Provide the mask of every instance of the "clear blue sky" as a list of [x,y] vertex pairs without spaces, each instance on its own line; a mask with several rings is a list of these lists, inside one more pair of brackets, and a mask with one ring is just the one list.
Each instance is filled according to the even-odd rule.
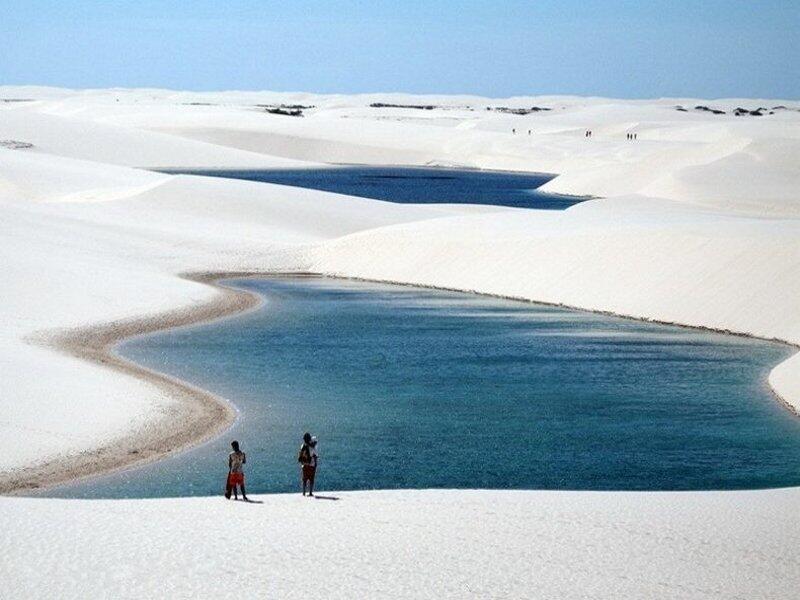
[[56,85],[70,87],[158,87],[199,90],[228,89],[333,92],[405,91],[419,93],[470,93],[493,96],[560,93],[630,97],[685,96],[717,97],[730,96],[800,98],[800,0],[712,0],[634,1],[566,0],[556,1],[384,0],[332,2],[225,0],[178,2],[147,0],[107,1],[0,0],[0,83]]

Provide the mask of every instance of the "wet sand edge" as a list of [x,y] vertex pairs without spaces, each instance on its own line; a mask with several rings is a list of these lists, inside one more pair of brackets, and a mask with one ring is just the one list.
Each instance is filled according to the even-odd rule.
[[228,429],[236,420],[237,412],[234,406],[225,399],[180,380],[133,363],[113,352],[114,346],[126,338],[177,327],[197,324],[235,315],[254,309],[261,305],[261,298],[249,292],[225,287],[218,283],[221,279],[259,275],[252,272],[202,272],[179,274],[181,278],[215,287],[219,294],[209,302],[195,307],[175,309],[153,315],[67,330],[48,331],[29,337],[28,341],[104,367],[125,375],[139,378],[153,385],[172,401],[165,406],[160,415],[155,415],[139,428],[104,445],[75,454],[57,458],[41,464],[0,474],[0,494],[23,494],[152,462],[210,440]]

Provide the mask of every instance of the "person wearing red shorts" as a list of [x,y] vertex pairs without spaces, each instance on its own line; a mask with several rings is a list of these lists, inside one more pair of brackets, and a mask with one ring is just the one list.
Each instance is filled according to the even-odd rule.
[[240,450],[238,441],[233,441],[231,444],[233,450],[229,455],[229,470],[226,485],[225,497],[229,500],[233,492],[234,499],[238,499],[237,486],[241,489],[243,501],[248,501],[246,494],[243,466],[246,462],[246,454]]
[[307,431],[303,437],[303,442],[298,456],[298,460],[301,466],[302,495],[306,496],[306,490],[308,487],[308,496],[313,497],[314,484],[318,458],[316,448],[317,442],[316,438],[311,436]]

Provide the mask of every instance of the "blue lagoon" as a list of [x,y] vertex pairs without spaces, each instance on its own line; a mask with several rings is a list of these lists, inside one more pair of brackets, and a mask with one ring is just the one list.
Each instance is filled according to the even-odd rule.
[[181,173],[239,179],[313,189],[398,203],[426,204],[445,203],[494,205],[533,209],[562,210],[587,199],[586,197],[555,194],[541,191],[540,187],[554,178],[554,175],[543,174],[466,169],[384,166],[341,166],[336,167],[305,169],[245,170],[164,170],[169,173]]
[[793,352],[789,346],[765,341],[470,294],[312,277],[230,279],[226,284],[264,296],[261,309],[226,320],[133,338],[117,347],[122,356],[220,394],[234,402],[242,414],[231,431],[210,443],[146,466],[50,490],[47,495],[75,497],[139,497],[219,494],[222,489],[230,440],[239,439],[248,455],[248,492],[284,492],[298,489],[297,448],[306,429],[320,436],[319,489],[442,488],[580,489],[589,490],[684,490],[754,488],[800,485],[800,421],[776,400],[765,381],[770,369]]

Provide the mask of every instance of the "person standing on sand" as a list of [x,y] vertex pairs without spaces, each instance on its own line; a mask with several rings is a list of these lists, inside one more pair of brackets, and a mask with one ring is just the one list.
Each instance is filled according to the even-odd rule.
[[244,501],[248,501],[246,494],[243,466],[246,462],[246,454],[240,450],[239,442],[234,439],[231,444],[233,450],[229,455],[229,469],[226,486],[225,497],[229,500],[233,492],[235,499],[238,500],[237,486],[241,487],[242,497]]
[[306,490],[308,487],[308,496],[313,497],[314,482],[318,458],[316,449],[317,441],[316,437],[312,437],[310,433],[306,432],[303,437],[303,441],[298,456],[298,461],[301,465],[301,473],[302,495],[306,496]]
[[318,443],[318,439],[316,436],[312,436],[310,446],[311,444],[311,450],[313,471],[313,475],[311,481],[311,485],[313,489],[313,487],[319,458],[317,449]]

